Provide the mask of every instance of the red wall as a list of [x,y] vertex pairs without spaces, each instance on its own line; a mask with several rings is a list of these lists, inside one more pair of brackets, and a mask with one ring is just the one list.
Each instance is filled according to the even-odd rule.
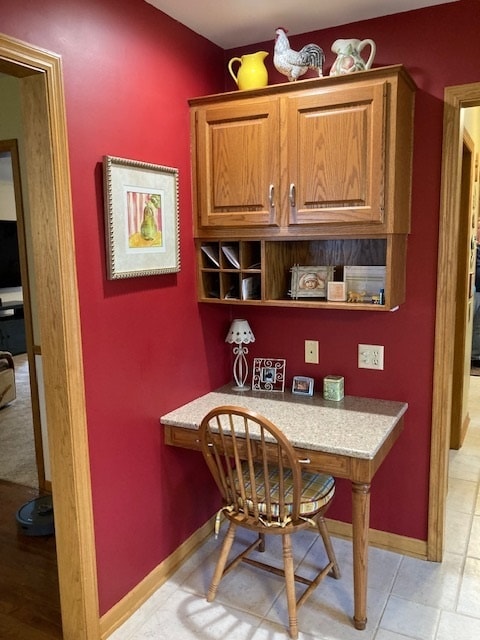
[[[391,313],[309,310],[248,309],[247,316],[257,340],[250,350],[251,356],[286,357],[289,377],[296,374],[313,376],[320,388],[322,377],[327,374],[344,375],[347,394],[405,401],[409,404],[404,433],[375,477],[372,487],[371,524],[373,528],[423,540],[427,539],[428,493],[434,344],[436,281],[443,122],[444,87],[480,81],[479,54],[480,3],[476,0],[462,1],[290,37],[290,47],[296,50],[313,41],[323,47],[326,55],[325,72],[327,76],[335,58],[330,45],[338,38],[370,38],[375,41],[377,50],[374,66],[404,64],[417,85],[415,110],[411,232],[408,243],[407,268],[407,301],[398,311]],[[359,343],[385,345],[385,371],[361,370],[357,368],[357,347]],[[271,40],[225,52],[225,64],[232,57],[259,50],[268,51],[267,64],[270,85],[287,80],[273,68],[274,27]],[[350,519],[349,487],[339,482],[340,489],[328,516],[346,521]],[[303,343],[305,339],[317,339],[320,344],[320,365],[306,365],[303,361]],[[237,88],[227,71],[225,75],[225,87],[228,92]]]
[[[224,64],[235,52],[226,53],[140,0],[0,0],[1,32],[62,55],[66,97],[89,435],[101,614],[109,609],[210,516],[214,509],[212,485],[197,454],[164,447],[158,416],[226,381],[230,374],[230,355],[223,341],[232,309],[196,304],[192,228],[188,98],[232,88]],[[450,5],[397,15],[290,39],[295,48],[314,40],[327,51],[327,71],[334,60],[328,46],[338,37],[371,37],[377,42],[376,65],[404,63],[417,83],[412,221],[407,270],[407,302],[395,313],[384,313],[242,308],[256,334],[250,356],[286,357],[289,379],[296,374],[314,375],[319,389],[321,376],[333,372],[345,375],[347,393],[404,400],[410,404],[403,436],[374,481],[371,526],[407,536],[426,539],[438,219],[444,86],[479,81],[479,2],[464,0]],[[116,281],[106,281],[101,161],[104,154],[178,167],[180,178],[181,272],[177,274]],[[358,342],[385,344],[385,371],[357,370],[356,353]],[[303,365],[303,340],[319,339],[321,365]],[[332,516],[349,520],[350,506],[348,487],[341,485]],[[240,51],[273,48],[273,41]],[[271,83],[284,80],[271,70]]]
[[[61,54],[64,75],[83,347],[101,613],[105,612],[212,515],[211,480],[198,456],[164,447],[158,416],[225,382],[229,372],[229,351],[222,340],[228,328],[228,309],[211,307],[200,309],[196,301],[191,202],[189,110],[188,98],[223,89],[223,51],[141,0],[21,0],[0,0],[1,32]],[[103,212],[102,155],[110,155],[179,168],[181,271],[177,274],[112,281],[106,279]]]

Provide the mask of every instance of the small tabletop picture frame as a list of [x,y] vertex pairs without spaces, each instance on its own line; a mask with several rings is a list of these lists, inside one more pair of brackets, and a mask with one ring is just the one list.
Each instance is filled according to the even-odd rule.
[[289,292],[290,297],[294,299],[311,297],[316,298],[326,298],[327,294],[327,283],[333,280],[335,267],[331,266],[304,266],[294,265],[291,269],[291,288]]
[[252,379],[252,390],[262,391],[283,392],[285,383],[285,373],[286,359],[256,358],[254,360]]
[[314,379],[310,377],[300,376],[294,376],[292,383],[292,393],[300,395],[313,396],[314,388]]

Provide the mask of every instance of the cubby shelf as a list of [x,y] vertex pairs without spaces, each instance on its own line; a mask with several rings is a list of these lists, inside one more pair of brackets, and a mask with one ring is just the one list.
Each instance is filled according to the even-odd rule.
[[295,265],[318,265],[334,267],[334,280],[342,282],[344,266],[384,266],[405,261],[406,235],[399,235],[376,238],[359,238],[337,239],[230,241],[197,240],[197,254],[199,258],[198,299],[203,302],[211,302],[229,304],[255,304],[279,306],[380,311],[392,310],[403,301],[405,286],[402,269],[396,272],[396,278],[392,278],[392,269],[386,269],[384,304],[374,304],[370,302],[331,302],[324,297],[294,299],[289,294],[291,287],[291,268]]

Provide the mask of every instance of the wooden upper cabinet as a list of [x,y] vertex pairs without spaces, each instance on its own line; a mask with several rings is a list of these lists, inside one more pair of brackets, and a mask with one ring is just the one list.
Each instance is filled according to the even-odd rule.
[[350,225],[376,223],[383,223],[385,207],[384,197],[385,189],[384,173],[385,161],[385,102],[387,95],[386,81],[373,84],[356,87],[342,88],[335,92],[295,97],[288,99],[288,151],[287,155],[289,184],[288,225],[345,223]]
[[199,227],[211,227],[232,228],[278,225],[278,208],[275,201],[279,183],[279,102],[266,99],[211,106],[194,112],[194,126],[196,133],[196,190]]
[[[250,91],[239,91],[191,100],[194,225],[197,252],[198,300],[212,303],[384,311],[393,310],[405,301],[407,236],[410,226],[414,85],[405,69],[400,65],[340,76],[297,81]],[[329,278],[343,283],[361,298],[328,300],[328,291],[317,291],[318,296],[298,295],[292,284],[293,266],[331,267]],[[365,278],[362,285],[352,277],[352,266]]]
[[264,237],[303,237],[307,235],[364,235],[409,232],[414,85],[402,66],[396,65],[339,77],[328,77],[275,85],[254,91],[240,91],[191,100],[195,221],[195,236],[227,234],[248,237],[256,236],[261,228]]

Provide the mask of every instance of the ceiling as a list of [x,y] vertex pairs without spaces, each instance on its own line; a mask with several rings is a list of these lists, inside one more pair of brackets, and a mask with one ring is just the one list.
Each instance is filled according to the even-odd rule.
[[[144,0],[224,49],[228,49],[274,39],[274,31],[279,25],[287,28],[290,35],[300,34],[382,16],[450,2],[453,0],[334,0],[330,2],[323,0],[193,0]],[[368,37],[368,34],[356,34],[346,33],[344,37]]]

